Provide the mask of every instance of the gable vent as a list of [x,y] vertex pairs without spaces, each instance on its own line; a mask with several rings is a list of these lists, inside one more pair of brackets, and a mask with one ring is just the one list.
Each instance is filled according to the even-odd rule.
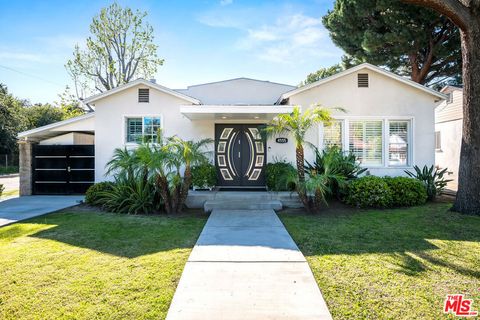
[[138,102],[144,102],[148,103],[149,101],[149,89],[138,89]]
[[369,86],[369,79],[368,74],[364,73],[359,73],[358,76],[358,87],[361,88],[368,88]]

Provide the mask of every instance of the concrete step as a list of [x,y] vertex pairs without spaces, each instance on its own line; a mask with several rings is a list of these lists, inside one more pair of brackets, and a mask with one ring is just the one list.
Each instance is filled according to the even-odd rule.
[[280,210],[282,209],[282,202],[278,200],[271,200],[255,201],[248,199],[241,200],[209,200],[205,201],[204,206],[204,212],[210,212],[214,209],[235,210],[263,210],[267,209]]

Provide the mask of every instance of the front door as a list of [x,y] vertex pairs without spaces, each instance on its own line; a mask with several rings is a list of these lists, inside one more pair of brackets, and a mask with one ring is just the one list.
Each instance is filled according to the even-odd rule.
[[248,187],[265,186],[266,145],[260,134],[260,125],[256,124],[246,125],[238,124],[216,124],[215,131],[215,159],[219,180],[219,186],[241,186]]

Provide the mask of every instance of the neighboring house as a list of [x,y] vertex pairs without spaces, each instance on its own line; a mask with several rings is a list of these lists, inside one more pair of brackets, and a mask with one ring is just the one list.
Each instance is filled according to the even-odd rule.
[[435,162],[436,166],[440,168],[448,168],[448,179],[454,179],[447,187],[456,191],[458,184],[458,174],[462,136],[463,120],[463,92],[462,88],[451,86],[446,86],[440,91],[447,95],[447,99],[440,104],[435,110]]
[[[173,90],[150,81],[140,79],[85,100],[96,112],[47,126],[20,133],[21,194],[40,193],[82,192],[92,183],[111,178],[105,176],[105,166],[111,158],[115,148],[134,148],[139,140],[155,141],[158,128],[167,136],[177,135],[185,139],[215,138],[214,155],[221,187],[265,187],[265,164],[282,158],[294,164],[295,146],[292,138],[288,136],[263,141],[259,133],[260,127],[282,113],[290,113],[297,104],[304,110],[317,103],[327,107],[343,107],[347,112],[334,111],[335,123],[325,129],[321,124],[309,132],[306,140],[321,148],[330,145],[337,145],[356,154],[369,173],[375,175],[401,175],[415,164],[422,166],[434,164],[434,108],[446,95],[369,64],[363,64],[300,88],[272,82],[241,78],[192,86],[181,90]],[[87,141],[86,135],[94,135],[94,146]],[[307,148],[306,159],[312,160],[313,152]]]

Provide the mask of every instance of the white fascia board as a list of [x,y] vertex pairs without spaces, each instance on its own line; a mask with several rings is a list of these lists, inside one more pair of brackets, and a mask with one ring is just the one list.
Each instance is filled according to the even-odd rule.
[[171,95],[189,102],[196,104],[200,104],[202,102],[199,100],[168,88],[155,83],[153,83],[144,79],[138,79],[128,83],[107,91],[102,93],[97,94],[89,97],[84,100],[84,103],[92,103],[96,101],[104,98],[116,93],[130,88],[137,85],[141,84],[160,91]]
[[50,130],[54,129],[61,126],[84,120],[89,118],[94,117],[95,113],[94,112],[90,112],[90,113],[75,117],[65,120],[57,122],[47,125],[33,129],[18,133],[18,138],[22,138],[30,136],[30,135]]
[[444,100],[448,97],[444,94],[437,91],[395,74],[389,71],[385,70],[381,68],[368,63],[364,63],[359,65],[338,73],[329,77],[319,80],[315,82],[298,88],[287,92],[281,95],[277,102],[278,103],[290,97],[300,93],[311,89],[334,80],[339,78],[353,73],[363,69],[367,69],[381,74],[408,85],[432,95],[443,100]]

